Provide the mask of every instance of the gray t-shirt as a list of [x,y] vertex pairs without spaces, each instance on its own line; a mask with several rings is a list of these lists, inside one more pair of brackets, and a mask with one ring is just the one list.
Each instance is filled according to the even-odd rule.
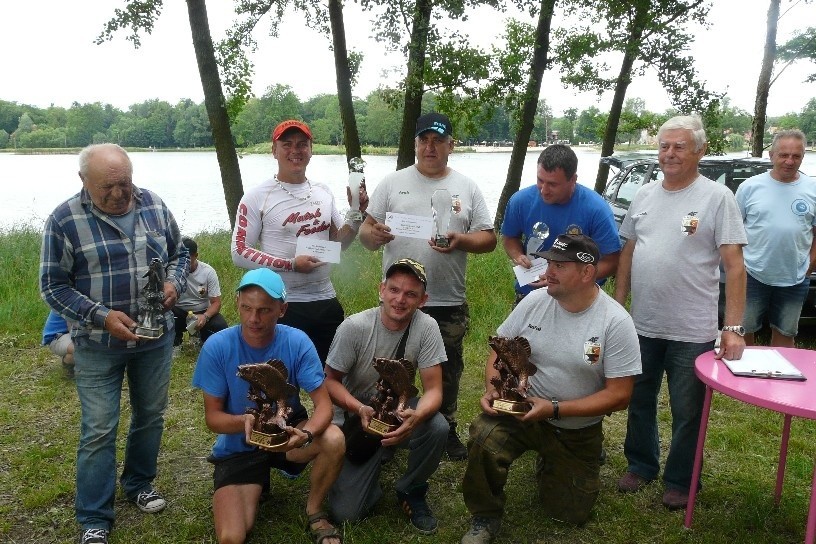
[[[405,330],[391,331],[385,328],[380,317],[380,307],[375,307],[348,317],[341,323],[334,337],[326,362],[328,366],[345,374],[343,384],[351,395],[367,405],[375,392],[375,385],[380,376],[373,367],[373,358],[395,358],[398,346]],[[447,358],[439,328],[435,320],[423,312],[417,310],[412,320],[403,358],[414,363],[419,370],[445,362]],[[341,425],[344,419],[343,410],[335,405],[334,424]]]
[[668,191],[659,183],[647,184],[636,194],[620,229],[621,236],[635,242],[631,271],[631,312],[638,333],[644,336],[669,340],[699,343],[713,341],[717,334],[717,307],[719,292],[719,247],[724,244],[746,245],[747,241],[736,199],[728,188],[700,175],[690,186],[677,191]]
[[[454,209],[451,217],[449,231],[467,233],[493,229],[492,220],[483,196],[475,182],[452,169],[446,177],[439,179],[428,178],[419,173],[415,165],[390,174],[384,178],[374,190],[367,211],[380,223],[386,223],[386,212],[432,217],[431,197],[436,189],[447,189],[451,195]],[[446,255],[433,250],[425,239],[398,237],[383,247],[383,274],[389,265],[399,258],[411,257],[425,266],[428,280],[427,291],[429,295],[427,306],[456,306],[465,303],[465,272],[467,260],[467,252],[458,249]]]
[[[641,374],[641,363],[639,345],[632,319],[623,307],[601,290],[592,305],[582,312],[574,313],[567,311],[543,289],[538,289],[526,296],[497,329],[498,335],[509,337],[521,336],[529,341],[531,348],[531,362],[539,369],[530,378],[530,395],[545,399],[571,400],[585,397],[604,389],[606,378],[616,378]],[[603,416],[567,417],[551,423],[562,428],[584,428],[602,420]]]

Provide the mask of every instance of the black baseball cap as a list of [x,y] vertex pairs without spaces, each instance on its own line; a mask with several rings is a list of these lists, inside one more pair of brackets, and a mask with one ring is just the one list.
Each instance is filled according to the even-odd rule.
[[452,136],[452,126],[448,117],[443,114],[432,112],[418,118],[416,125],[416,129],[415,138],[427,131],[433,131],[444,136]]
[[424,266],[415,260],[410,258],[401,258],[391,264],[386,271],[385,276],[387,280],[395,271],[400,270],[407,271],[416,276],[423,285],[427,287],[427,278]]
[[549,250],[538,253],[533,253],[534,256],[544,258],[550,261],[573,262],[578,262],[588,264],[597,264],[600,258],[599,248],[592,238],[584,235],[576,234],[563,234],[558,236]]

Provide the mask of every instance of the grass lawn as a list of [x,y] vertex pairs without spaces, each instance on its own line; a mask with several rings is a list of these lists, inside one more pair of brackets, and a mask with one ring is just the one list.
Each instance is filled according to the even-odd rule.
[[[616,413],[605,420],[607,462],[601,470],[602,488],[593,516],[584,527],[573,527],[542,518],[534,485],[532,452],[522,457],[512,469],[507,489],[508,505],[498,543],[715,543],[738,542],[790,543],[803,541],[816,447],[816,422],[794,418],[782,504],[775,508],[773,497],[782,416],[714,395],[703,472],[704,489],[699,494],[692,531],[683,530],[683,512],[668,512],[661,504],[662,486],[658,481],[636,496],[617,493],[615,481],[626,470],[622,447],[626,423],[625,413]],[[78,532],[73,509],[76,448],[79,430],[79,408],[74,384],[64,376],[58,360],[38,344],[47,310],[37,291],[40,234],[26,229],[0,232],[0,403],[0,542],[75,543]],[[201,392],[189,386],[197,352],[186,343],[181,357],[174,362],[170,398],[156,484],[167,496],[170,506],[158,515],[143,515],[119,496],[112,543],[214,543],[211,513],[211,466],[205,461],[214,437],[204,426]],[[383,471],[384,497],[370,519],[343,527],[346,543],[457,543],[470,524],[460,492],[465,464],[444,460],[431,482],[429,501],[441,524],[438,534],[426,538],[413,533],[405,515],[396,507],[392,484],[406,465],[406,453],[401,451]],[[512,273],[501,249],[489,255],[472,256],[467,277],[472,320],[465,347],[466,369],[461,388],[459,416],[463,432],[478,411],[488,337],[508,312],[512,301]],[[271,499],[262,505],[252,543],[309,543],[304,528],[307,479],[287,480],[275,474]],[[333,272],[335,284],[347,315],[375,305],[380,256],[354,245]],[[201,258],[219,270],[224,296],[223,312],[231,324],[237,322],[232,291],[242,273],[229,260],[227,232],[197,235]],[[667,399],[661,395],[660,423],[664,449],[670,432]],[[126,393],[123,397],[119,447],[123,446],[130,411]],[[813,347],[814,331],[802,331],[801,345]]]

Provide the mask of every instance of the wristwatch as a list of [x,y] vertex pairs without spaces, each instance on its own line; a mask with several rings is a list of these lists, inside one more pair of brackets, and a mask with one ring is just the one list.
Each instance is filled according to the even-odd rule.
[[301,429],[301,431],[305,433],[307,437],[306,441],[300,446],[301,449],[307,447],[311,444],[313,440],[313,436],[311,432],[309,430],[305,429]]
[[742,325],[732,325],[728,326],[728,325],[722,327],[722,331],[732,332],[737,334],[742,337],[743,336],[744,336],[746,331]]
[[552,398],[551,400],[553,408],[553,413],[551,417],[547,420],[553,421],[560,420],[559,408],[559,404],[557,399],[556,398]]

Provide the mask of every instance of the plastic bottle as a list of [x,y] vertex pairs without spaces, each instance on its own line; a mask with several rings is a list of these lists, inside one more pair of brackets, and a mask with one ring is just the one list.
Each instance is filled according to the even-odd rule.
[[197,317],[192,311],[188,311],[188,314],[186,320],[186,326],[188,333],[192,336],[198,336],[198,332],[199,332],[196,328],[198,321]]

